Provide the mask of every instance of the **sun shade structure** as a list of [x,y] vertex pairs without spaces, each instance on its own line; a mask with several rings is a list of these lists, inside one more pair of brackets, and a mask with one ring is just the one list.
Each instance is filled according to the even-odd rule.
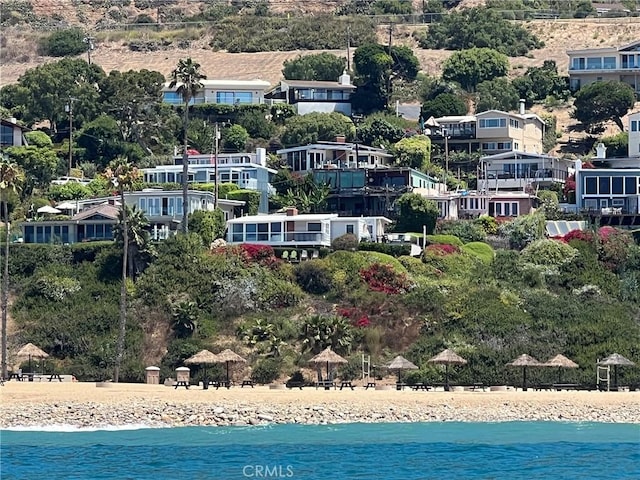
[[437,355],[428,360],[428,363],[438,364],[445,365],[445,390],[449,392],[449,365],[462,365],[467,364],[467,360],[461,357],[453,351],[449,349],[445,349]]
[[54,214],[60,214],[61,210],[58,209],[48,205],[43,206],[37,209],[37,213]]
[[617,353],[614,353],[604,359],[597,362],[598,365],[603,366],[614,366],[614,384],[617,388],[618,382],[618,366],[634,366],[635,363],[623,356]]
[[567,368],[577,368],[580,366],[560,353],[543,364],[543,366],[548,367],[554,367],[558,368],[558,383],[562,383],[562,369]]
[[401,375],[404,370],[416,370],[420,368],[408,360],[401,356],[396,356],[390,363],[386,365],[389,370],[396,370],[398,374],[398,383],[401,383]]
[[309,362],[317,366],[324,364],[326,364],[327,374],[327,379],[330,375],[330,365],[335,364],[343,364],[348,363],[348,361],[333,351],[331,347],[327,347],[327,348],[312,358]]
[[77,206],[76,204],[69,202],[63,202],[59,204],[54,207],[59,210],[76,210]]
[[29,364],[29,372],[32,372],[31,363],[32,358],[36,358],[43,359],[49,357],[49,355],[41,349],[32,343],[28,343],[19,350],[16,355],[19,358],[28,358]]
[[183,362],[186,364],[190,364],[203,365],[203,389],[208,389],[208,382],[206,372],[206,365],[211,364],[218,363],[218,357],[209,350],[204,349],[192,356],[188,358]]
[[215,363],[226,363],[226,380],[228,386],[229,384],[230,377],[229,374],[229,365],[232,363],[246,363],[246,359],[229,349],[228,348],[215,356],[217,360]]
[[527,391],[527,381],[526,383],[527,375],[527,367],[536,367],[545,366],[536,359],[527,354],[522,354],[514,360],[506,365],[511,366],[522,367],[523,371],[523,383],[522,385],[523,391]]

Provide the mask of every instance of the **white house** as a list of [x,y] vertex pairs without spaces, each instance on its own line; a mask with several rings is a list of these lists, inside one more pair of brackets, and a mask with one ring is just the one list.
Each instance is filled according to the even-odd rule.
[[296,114],[302,115],[314,112],[325,113],[338,112],[351,117],[351,95],[357,89],[351,82],[350,75],[343,71],[337,82],[327,81],[284,80],[265,95],[266,101],[271,104],[286,103],[296,106]]
[[[268,82],[260,79],[250,80],[232,80],[212,79],[212,80],[201,80],[202,87],[191,100],[190,104],[202,104],[207,103],[232,105],[259,104],[265,103],[265,91],[272,85]],[[163,94],[163,102],[173,104],[183,104],[182,96],[177,91],[177,87],[171,88],[167,82],[162,90]]]
[[23,133],[30,131],[31,130],[18,124],[16,118],[10,118],[8,119],[0,119],[0,147],[4,148],[5,147],[28,145]]
[[352,233],[357,236],[359,241],[375,241],[382,238],[385,234],[384,227],[392,222],[384,217],[340,217],[336,214],[299,214],[295,208],[289,208],[283,213],[240,217],[227,221],[227,242],[231,244],[250,243],[269,245],[275,247],[306,247],[311,248],[330,247],[333,240],[347,233]]

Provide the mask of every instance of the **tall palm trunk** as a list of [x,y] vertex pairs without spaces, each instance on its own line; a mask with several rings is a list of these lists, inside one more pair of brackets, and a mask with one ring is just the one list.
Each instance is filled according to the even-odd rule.
[[187,150],[188,146],[188,140],[187,133],[189,118],[188,120],[189,103],[188,99],[185,103],[184,120],[184,131],[183,154],[182,192],[183,200],[182,198],[183,208],[182,230],[184,233],[188,233],[188,154]]
[[4,274],[2,279],[1,318],[2,335],[1,342],[1,347],[2,351],[1,355],[2,371],[2,378],[6,379],[8,374],[7,359],[7,312],[8,304],[9,282],[9,248],[10,234],[8,214],[8,204],[7,200],[2,202],[4,216],[4,220],[6,231],[4,261]]
[[128,236],[127,213],[125,205],[124,187],[120,192],[123,224],[123,244],[122,279],[120,301],[120,315],[119,330],[116,349],[116,362],[114,374],[114,382],[118,384],[121,364],[123,359],[126,328],[127,300],[127,288],[126,284],[128,264],[128,251],[129,247]]

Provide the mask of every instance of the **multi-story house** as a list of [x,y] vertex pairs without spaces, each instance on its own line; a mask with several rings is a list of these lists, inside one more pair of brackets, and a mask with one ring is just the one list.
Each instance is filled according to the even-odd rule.
[[640,93],[640,40],[618,47],[612,47],[574,50],[566,51],[569,58],[569,77],[570,87],[574,92],[582,87],[597,81],[619,81],[629,84],[637,94]]
[[[120,207],[120,196],[79,200],[74,202],[73,213],[70,217],[28,221],[21,224],[23,243],[73,243],[97,240],[113,240],[113,227],[117,224]],[[144,213],[149,222],[149,228],[154,239],[163,239],[175,233],[180,226],[183,211],[182,192],[177,190],[146,189],[125,193],[125,203],[130,206],[135,206]],[[211,192],[197,191],[189,191],[189,213],[201,210],[214,210],[214,196]],[[244,202],[224,199],[218,199],[218,207],[224,212],[225,220],[232,219],[237,215],[241,215]]]
[[448,116],[435,119],[436,126],[430,129],[430,137],[432,142],[441,146],[446,150],[464,151],[470,153],[478,151],[488,154],[494,154],[511,151],[541,153],[543,149],[543,138],[545,127],[544,121],[538,116],[524,111],[524,102],[521,102],[519,114],[494,110],[486,111],[475,115],[457,116]]
[[415,169],[393,165],[393,156],[384,150],[364,145],[339,141],[337,142],[318,142],[314,144],[277,150],[277,153],[291,171],[305,174],[311,172],[317,184],[327,184],[330,189],[326,210],[344,215],[395,216],[395,201],[403,194],[409,192],[422,193],[428,191],[437,191],[439,186],[436,180],[426,174]]
[[[226,153],[215,155],[189,154],[188,159],[189,164],[188,177],[188,183],[216,183],[216,161],[218,179],[219,183],[232,183],[243,189],[255,190],[261,193],[258,209],[259,213],[267,213],[269,195],[275,192],[269,181],[276,170],[267,167],[266,150],[262,148],[257,148],[255,153]],[[151,168],[142,169],[143,180],[148,183],[182,183],[182,156],[174,156],[174,165],[161,165]]]
[[600,223],[624,226],[640,226],[640,161],[639,157],[631,158],[606,158],[606,149],[603,144],[598,144],[596,157],[591,160],[592,165],[587,165],[579,160],[575,160],[576,209],[590,212],[600,218]]
[[20,146],[27,145],[27,142],[25,138],[24,133],[29,131],[29,129],[18,124],[16,118],[10,118],[8,119],[0,119],[0,148],[15,146]]
[[310,214],[299,214],[296,208],[287,208],[284,213],[240,217],[227,221],[227,242],[232,244],[245,243],[251,243],[269,245],[274,247],[297,248],[311,248],[330,247],[333,240],[347,233],[355,235],[359,241],[381,241],[385,234],[385,226],[391,223],[389,219],[381,216],[377,217],[341,217],[334,213]]
[[323,81],[281,80],[280,84],[264,95],[268,104],[287,103],[295,106],[296,112],[300,115],[313,112],[327,113],[338,112],[351,117],[351,95],[357,89],[351,82],[350,75],[343,71],[337,82]]
[[569,174],[569,170],[573,165],[573,161],[542,154],[513,151],[482,157],[480,161],[480,169],[478,183],[478,189],[486,191],[523,191],[534,192],[541,188],[547,188],[554,183],[564,184]]
[[[233,105],[265,104],[265,92],[272,86],[269,82],[257,79],[255,80],[201,80],[203,86],[190,101],[190,104],[202,104],[207,103]],[[177,87],[171,88],[167,82],[162,90],[164,102],[176,105],[184,103],[182,97],[177,91]]]

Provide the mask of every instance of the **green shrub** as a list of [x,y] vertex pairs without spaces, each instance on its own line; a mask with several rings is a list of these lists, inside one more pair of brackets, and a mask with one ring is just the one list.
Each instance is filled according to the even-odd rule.
[[259,384],[269,384],[274,382],[280,375],[281,368],[282,364],[280,359],[272,358],[267,358],[259,361],[252,371],[251,377],[253,381]]
[[427,244],[430,245],[435,244],[448,245],[452,245],[460,247],[463,245],[463,242],[457,237],[453,235],[427,235]]
[[397,259],[405,268],[408,273],[414,276],[420,276],[429,277],[433,276],[437,274],[436,269],[431,266],[424,263],[421,259],[414,257],[407,256],[403,256]]
[[305,292],[313,294],[323,294],[328,292],[331,288],[331,276],[329,271],[325,264],[322,260],[310,260],[299,264],[295,270],[295,277],[298,284]]
[[361,251],[367,251],[378,252],[386,254],[395,257],[405,256],[410,255],[411,251],[411,246],[404,244],[400,245],[396,244],[388,243],[364,242],[360,242],[358,249]]
[[41,40],[40,45],[40,51],[42,55],[57,57],[74,56],[87,51],[87,45],[84,41],[84,34],[80,28],[70,28],[72,29],[60,30],[52,33],[47,37]]
[[386,264],[391,266],[396,273],[406,273],[406,270],[402,264],[394,257],[385,253],[369,251],[361,252],[360,251],[355,253],[355,255],[365,260],[365,265],[370,265],[374,263]]
[[547,239],[541,239],[530,244],[521,251],[521,257],[522,261],[536,265],[553,266],[558,266],[570,262],[578,255],[578,251],[569,245],[559,241]]
[[333,250],[337,251],[342,250],[354,251],[358,249],[359,243],[358,238],[353,234],[349,234],[349,233],[336,238],[332,242],[332,246]]
[[498,224],[495,218],[487,215],[482,215],[473,221],[482,227],[486,234],[493,235],[497,234],[498,230]]
[[439,234],[451,235],[459,238],[463,243],[474,242],[483,242],[486,238],[486,233],[483,227],[474,221],[468,220],[445,220],[438,223],[436,227],[436,232]]
[[480,259],[483,263],[487,264],[491,264],[493,262],[495,255],[493,248],[489,245],[485,243],[481,242],[471,242],[462,246],[462,251],[463,251]]

